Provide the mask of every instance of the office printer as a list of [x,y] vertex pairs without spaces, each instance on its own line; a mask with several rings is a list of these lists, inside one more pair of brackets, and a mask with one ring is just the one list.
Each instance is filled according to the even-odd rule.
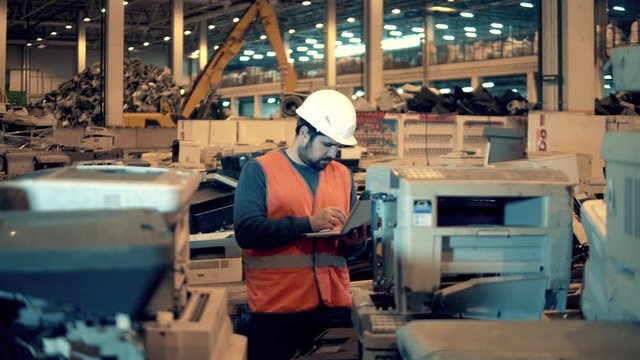
[[368,359],[377,356],[395,356],[395,331],[412,320],[424,318],[523,319],[539,319],[544,309],[564,310],[569,282],[572,237],[571,212],[572,184],[561,171],[545,169],[447,168],[370,166],[367,170],[367,188],[372,193],[372,237],[374,241],[373,293],[356,293],[353,298],[353,319],[363,350],[363,358]]

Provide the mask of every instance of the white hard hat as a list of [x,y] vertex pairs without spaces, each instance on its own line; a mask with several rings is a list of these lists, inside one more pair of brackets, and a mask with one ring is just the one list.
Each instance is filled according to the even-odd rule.
[[357,141],[353,135],[356,127],[356,112],[351,100],[341,93],[335,90],[329,90],[327,89],[314,92],[307,97],[301,106],[296,109],[297,114],[313,126],[320,132],[342,145],[356,145]]

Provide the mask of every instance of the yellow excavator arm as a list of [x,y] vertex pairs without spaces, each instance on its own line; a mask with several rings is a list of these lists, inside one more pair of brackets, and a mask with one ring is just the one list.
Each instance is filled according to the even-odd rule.
[[268,0],[256,0],[246,11],[233,28],[223,44],[209,61],[206,66],[199,74],[190,91],[184,100],[181,114],[184,119],[190,118],[197,105],[212,91],[218,88],[222,80],[223,71],[228,64],[240,51],[244,43],[244,37],[255,20],[259,17],[263,24],[266,34],[275,53],[281,73],[283,92],[295,92],[297,77],[291,64],[289,63],[287,53],[284,47],[275,12]]

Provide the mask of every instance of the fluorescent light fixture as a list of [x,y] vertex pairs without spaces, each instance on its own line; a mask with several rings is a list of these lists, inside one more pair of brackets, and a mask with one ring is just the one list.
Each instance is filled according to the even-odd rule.
[[522,7],[528,8],[532,8],[535,6],[531,3],[527,2],[521,2],[520,5]]
[[312,58],[317,59],[323,59],[324,57],[324,55],[322,54],[317,54],[312,56],[314,57]]
[[39,42],[43,41],[43,38],[39,37],[35,40]]
[[128,51],[133,51],[134,49],[134,47],[130,46],[129,48],[128,46]]
[[106,13],[106,8],[102,8],[101,11],[102,13]]
[[604,79],[606,80],[610,80],[612,79],[612,75],[604,75]]
[[287,49],[287,53],[290,54],[294,53],[293,52],[293,50],[291,49]]
[[316,50],[308,50],[307,53],[307,55],[312,56],[317,55],[318,53],[318,51]]
[[219,45],[215,45],[213,48],[214,50],[218,50],[219,49]]
[[626,9],[622,6],[613,6],[612,9],[618,11],[625,11]]
[[498,35],[502,34],[502,31],[498,29],[490,29],[489,31],[491,34]]
[[274,104],[276,101],[276,99],[272,97],[268,97],[270,98],[267,98],[267,103],[272,104]]
[[150,45],[150,43],[148,42],[144,42],[143,45],[144,46],[146,47]]
[[386,30],[396,30],[397,28],[397,26],[390,24],[386,24],[382,27]]
[[303,1],[302,4],[303,6],[307,6],[311,5],[311,1]]
[[300,52],[305,52],[309,50],[308,47],[304,46],[299,46],[295,49]]
[[123,5],[125,6],[128,5],[128,1],[123,1]]
[[318,23],[314,26],[318,29],[320,29],[324,27],[325,26],[321,23]]
[[447,29],[450,27],[446,24],[435,24],[435,28],[440,29]]
[[230,101],[226,100],[224,101],[223,101],[222,105],[225,107],[229,107],[230,105]]
[[267,37],[265,34],[263,34],[259,36],[260,40],[264,40],[268,38]]
[[335,57],[337,58],[344,57],[357,56],[365,53],[365,45],[363,44],[358,44],[356,45],[342,45],[336,46],[335,53]]
[[248,56],[241,56],[240,55],[239,60],[245,62],[250,60],[251,58]]
[[394,9],[390,12],[393,14],[400,14],[401,12],[401,10],[397,8]]
[[302,62],[306,62],[310,60],[310,58],[306,56],[301,56],[297,59]]
[[357,97],[361,97],[364,96],[364,92],[361,90],[357,90],[355,93],[355,94]]
[[345,31],[344,30],[341,34],[342,37],[349,38],[354,37],[354,34],[351,32]]
[[198,55],[200,54],[200,50],[194,50],[192,53],[192,54],[197,56]]
[[430,6],[426,8],[427,11],[438,12],[448,13],[452,13],[456,12],[456,9],[454,8],[443,6]]
[[187,36],[191,34],[192,32],[190,30],[186,30],[185,32],[184,30],[184,35],[188,35]]
[[254,59],[258,59],[259,60],[264,58],[264,55],[260,54],[254,54],[253,57]]
[[477,37],[477,34],[473,32],[466,32],[465,35],[466,37],[475,38]]
[[355,37],[353,38],[349,38],[348,42],[349,41],[351,43],[361,43],[361,39],[359,38],[355,38]]
[[463,28],[465,32],[476,32],[476,28],[474,27],[468,26]]
[[212,24],[210,24],[209,26],[208,24],[208,29],[211,30],[215,29],[216,26]]
[[514,91],[512,92],[518,93],[518,90],[514,88],[510,90]]
[[424,33],[420,33],[417,35],[421,38],[425,38],[425,34]]
[[441,88],[443,89],[439,89],[440,94],[449,94],[451,93],[451,89],[449,88]]
[[474,14],[469,12],[462,12],[461,11],[460,16],[467,18],[473,18],[474,16]]
[[352,23],[356,21],[357,20],[353,17],[348,17],[346,21],[349,23]]
[[492,82],[486,82],[481,85],[485,88],[492,88],[496,85]]
[[246,50],[242,53],[245,55],[250,56],[255,54],[255,51],[251,50]]
[[313,48],[318,49],[322,49],[326,46],[324,44],[316,43],[318,44],[313,44]]
[[308,39],[305,39],[305,43],[308,44],[315,44],[319,41],[318,40],[310,38],[306,38]]
[[469,86],[470,87],[464,87],[463,86],[462,91],[467,93],[469,92],[472,92],[473,90],[473,88]]
[[72,29],[73,26],[69,24],[68,24],[64,26],[66,27],[64,28],[68,29]]
[[383,50],[395,50],[411,48],[417,47],[421,46],[421,39],[418,35],[414,34],[413,35],[409,35],[401,37],[391,38],[386,39],[382,41],[381,45]]
[[56,36],[59,34],[55,31],[53,31],[49,34],[52,36]]
[[82,19],[84,20],[82,21],[86,22],[90,22],[92,20],[88,17],[86,17]]
[[412,27],[411,30],[413,32],[420,33],[424,33],[424,28],[420,27]]
[[293,34],[297,31],[294,29],[289,29],[288,32],[289,34]]
[[608,84],[605,84],[604,87],[605,89],[609,89],[612,87]]
[[504,27],[503,24],[499,23],[491,23],[491,27],[499,29],[502,29]]
[[170,36],[166,36],[162,39],[165,41],[170,41],[171,37]]
[[26,45],[27,47],[31,47],[32,45],[32,43],[31,42],[27,42]]
[[399,94],[403,94],[404,93],[404,89],[402,88],[398,88],[397,91]]
[[233,20],[232,19],[233,23],[237,23],[240,19],[237,17],[236,16]]
[[393,30],[395,31],[390,31],[389,35],[397,37],[402,36],[402,32],[400,31],[399,31]]
[[275,51],[269,51],[265,54],[269,57],[275,57],[276,55]]
[[448,41],[452,41],[456,39],[455,38],[453,35],[446,35],[442,36],[443,39]]

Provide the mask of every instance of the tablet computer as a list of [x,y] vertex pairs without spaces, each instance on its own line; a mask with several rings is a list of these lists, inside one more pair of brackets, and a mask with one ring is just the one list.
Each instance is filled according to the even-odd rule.
[[302,234],[303,236],[314,237],[330,237],[346,235],[352,230],[370,222],[371,216],[371,200],[369,199],[364,200],[360,199],[356,203],[346,220],[342,228],[327,229],[316,232]]

